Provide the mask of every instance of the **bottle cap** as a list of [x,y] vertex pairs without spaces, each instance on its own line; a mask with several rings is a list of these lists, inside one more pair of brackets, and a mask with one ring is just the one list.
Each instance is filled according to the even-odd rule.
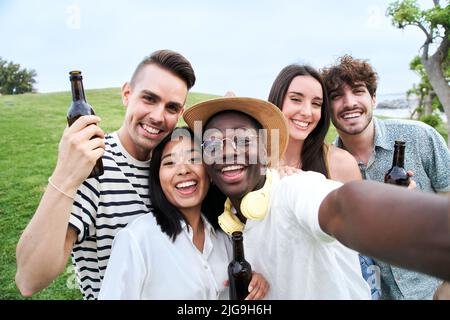
[[76,71],[71,71],[69,72],[70,78],[70,80],[75,79],[82,79],[81,71],[75,70]]

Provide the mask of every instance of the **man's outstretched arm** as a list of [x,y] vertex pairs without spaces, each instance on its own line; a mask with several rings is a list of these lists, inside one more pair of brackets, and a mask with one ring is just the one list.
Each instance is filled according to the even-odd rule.
[[330,193],[323,201],[319,210],[319,222],[322,229],[346,246],[366,255],[374,257],[392,264],[430,274],[443,279],[450,280],[450,227],[449,198],[447,197],[370,181],[355,181],[344,185]]

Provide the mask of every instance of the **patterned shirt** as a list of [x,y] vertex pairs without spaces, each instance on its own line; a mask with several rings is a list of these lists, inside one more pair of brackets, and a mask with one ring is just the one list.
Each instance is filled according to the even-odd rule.
[[78,233],[78,238],[72,250],[72,260],[84,299],[97,299],[101,284],[111,252],[112,243],[116,234],[130,222],[136,218],[150,211],[149,180],[149,161],[139,161],[130,156],[121,144],[116,132],[105,136],[106,149],[102,159],[104,167],[104,174],[97,178],[90,178],[84,181],[77,191],[74,203],[71,211],[70,224]]
[[[364,179],[384,182],[384,175],[392,166],[394,146],[394,140],[401,140],[406,142],[404,166],[406,170],[411,170],[415,173],[413,178],[417,185],[417,189],[429,192],[450,192],[450,152],[442,136],[433,128],[422,122],[409,120],[391,119],[381,120],[373,117],[375,129],[374,148],[367,165],[360,162],[358,164],[362,175]],[[375,260],[376,264],[380,267],[381,279],[382,299],[431,299],[436,288],[442,281],[432,277],[386,264],[379,260]],[[335,142],[338,147],[345,149],[342,140],[338,137]]]

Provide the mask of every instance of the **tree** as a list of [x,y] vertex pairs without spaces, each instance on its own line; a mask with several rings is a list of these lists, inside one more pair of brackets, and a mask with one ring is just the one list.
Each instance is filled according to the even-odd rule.
[[[407,95],[408,99],[411,95],[415,95],[418,99],[418,103],[417,106],[413,112],[411,118],[415,117],[419,118],[422,116],[428,116],[437,110],[445,112],[443,107],[434,91],[434,90],[429,81],[428,76],[424,67],[420,60],[420,56],[415,56],[410,63],[410,70],[414,71],[420,78],[420,83],[414,84],[412,88],[407,91]],[[445,75],[446,78],[450,77],[450,66],[446,66]]]
[[34,90],[33,86],[36,82],[35,78],[38,74],[32,69],[29,70],[25,69],[21,69],[20,65],[15,63],[4,60],[0,57],[0,94],[18,94],[35,91]]
[[[450,56],[449,52],[450,44],[450,8],[449,1],[445,0],[446,4],[443,8],[440,5],[440,0],[433,0],[434,5],[431,9],[425,10],[421,10],[418,5],[416,0],[403,0],[394,2],[389,5],[386,13],[391,19],[394,26],[398,28],[403,29],[409,26],[415,26],[422,30],[425,35],[425,40],[420,50],[420,61],[423,66],[429,81],[435,94],[444,108],[448,120],[447,125],[447,131],[450,137],[450,90],[449,82],[450,78],[447,72],[450,61]],[[450,149],[450,139],[449,137],[448,143]]]

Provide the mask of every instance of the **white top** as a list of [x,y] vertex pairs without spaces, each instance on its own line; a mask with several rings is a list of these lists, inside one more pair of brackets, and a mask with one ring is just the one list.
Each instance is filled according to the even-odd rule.
[[261,221],[247,221],[244,231],[244,248],[246,260],[251,264],[253,270],[261,272],[271,286],[265,299],[371,299],[370,290],[362,276],[357,252],[345,247],[332,237],[321,230],[318,219],[319,206],[326,195],[343,184],[327,179],[322,175],[315,172],[303,172],[299,174],[286,177],[280,180],[277,172],[273,171],[273,177],[270,208],[266,217]]
[[104,167],[104,174],[97,178],[90,178],[84,181],[77,191],[69,222],[78,232],[78,238],[72,252],[72,259],[75,266],[76,275],[84,299],[96,299],[98,294],[111,251],[111,246],[116,233],[136,218],[150,211],[149,180],[149,169],[150,161],[140,161],[132,157],[122,145],[116,132],[105,136],[106,149],[102,159]]
[[139,217],[118,233],[114,239],[112,251],[99,294],[99,299],[181,299],[185,300],[216,299],[228,299],[229,295],[228,288],[223,285],[224,281],[228,279],[227,270],[228,265],[232,258],[232,247],[228,236],[219,230],[214,230],[212,226],[202,217],[205,227],[205,240],[203,252],[199,251],[193,243],[192,227],[188,229],[186,224],[182,221],[183,229],[174,242],[167,234],[162,232],[152,213]]

